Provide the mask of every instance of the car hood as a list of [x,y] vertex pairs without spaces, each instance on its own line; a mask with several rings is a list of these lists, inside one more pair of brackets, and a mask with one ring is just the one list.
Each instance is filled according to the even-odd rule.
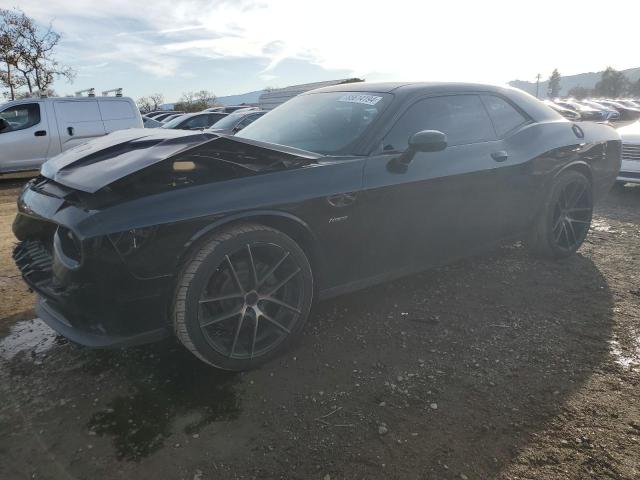
[[231,157],[236,164],[250,165],[254,169],[259,168],[261,156],[273,163],[274,158],[284,162],[288,160],[304,160],[312,162],[323,156],[290,147],[261,142],[203,131],[191,131],[164,129],[130,129],[115,132],[75,147],[52,158],[43,164],[41,171],[42,175],[62,185],[89,193],[93,193],[114,182],[157,163],[212,141],[211,147],[219,154],[220,161],[225,161],[225,156]]
[[617,130],[621,137],[623,142],[628,142],[630,141],[640,143],[640,120],[633,123],[620,128]]

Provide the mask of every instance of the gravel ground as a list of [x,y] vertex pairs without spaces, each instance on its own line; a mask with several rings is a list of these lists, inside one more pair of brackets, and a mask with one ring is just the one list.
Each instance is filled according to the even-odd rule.
[[32,316],[33,297],[18,277],[9,257],[16,185],[4,183],[0,191],[0,479],[323,479],[640,479],[640,187],[615,188],[598,209],[591,233],[577,256],[558,263],[533,259],[518,244],[484,256],[316,305],[302,342],[294,351],[259,370],[244,374],[223,374],[205,366],[172,341],[125,351],[93,351],[69,344]]

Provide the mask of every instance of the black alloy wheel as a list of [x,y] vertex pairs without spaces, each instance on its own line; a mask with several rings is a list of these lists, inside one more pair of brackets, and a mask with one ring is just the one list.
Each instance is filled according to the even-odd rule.
[[176,331],[181,341],[203,360],[217,367],[230,370],[245,370],[263,363],[284,350],[301,332],[307,318],[312,298],[313,281],[309,262],[300,247],[283,233],[261,225],[249,225],[235,228],[227,232],[217,235],[200,250],[184,270],[176,301],[175,315]]
[[571,182],[565,184],[561,190],[554,207],[553,216],[553,225],[552,229],[554,240],[558,248],[572,252],[576,251],[584,241],[590,227],[593,208],[589,183],[577,178]]
[[584,241],[590,228],[593,210],[593,197],[591,181],[583,173],[573,170],[569,170],[559,175],[554,181],[542,211],[534,225],[527,243],[528,247],[535,253],[541,256],[556,259],[568,257],[576,252]]

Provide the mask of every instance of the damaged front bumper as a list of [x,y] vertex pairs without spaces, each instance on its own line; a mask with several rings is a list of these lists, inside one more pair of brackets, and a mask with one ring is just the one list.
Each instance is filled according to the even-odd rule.
[[69,206],[59,205],[58,209],[46,211],[38,207],[41,194],[28,187],[22,194],[19,204],[19,211],[13,226],[14,232],[20,240],[14,250],[13,257],[25,281],[39,295],[36,311],[42,320],[59,333],[73,341],[89,347],[121,347],[153,342],[171,334],[168,322],[169,301],[173,280],[169,277],[149,279],[140,279],[131,274],[107,238],[82,239],[81,252],[76,255],[64,252],[69,249],[60,238],[70,231],[70,225],[59,223],[61,216],[59,212],[66,208],[65,220],[70,220]]

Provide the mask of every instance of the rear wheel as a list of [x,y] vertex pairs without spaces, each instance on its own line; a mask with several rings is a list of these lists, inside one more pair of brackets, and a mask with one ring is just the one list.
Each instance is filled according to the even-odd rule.
[[239,371],[256,367],[284,351],[301,335],[312,302],[313,280],[310,264],[302,249],[290,238],[281,232],[262,225],[242,225],[215,235],[186,262],[179,281],[174,308],[174,323],[176,334],[183,344],[205,362],[222,369]]
[[528,245],[533,252],[539,255],[551,258],[563,258],[574,254],[582,244],[589,230],[591,222],[593,209],[593,200],[591,183],[587,177],[578,171],[568,171],[561,174],[554,182],[550,194],[529,238]]

